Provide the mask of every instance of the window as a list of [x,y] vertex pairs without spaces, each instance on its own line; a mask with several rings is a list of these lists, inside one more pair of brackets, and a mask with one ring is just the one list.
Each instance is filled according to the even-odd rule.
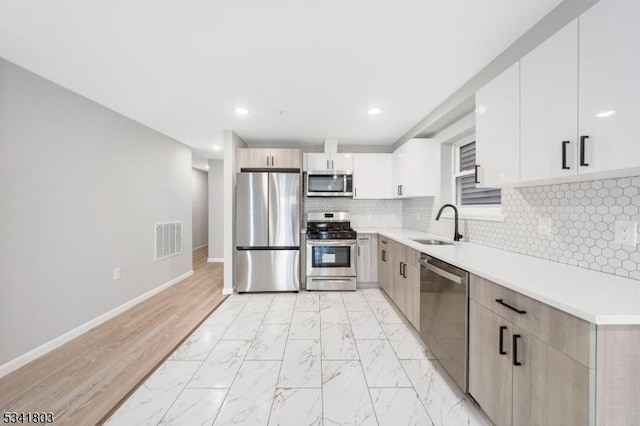
[[486,188],[478,187],[476,183],[476,157],[475,153],[476,143],[467,139],[467,141],[453,145],[453,180],[455,199],[455,205],[464,207],[467,206],[471,207],[494,206],[500,207],[501,202],[501,189]]

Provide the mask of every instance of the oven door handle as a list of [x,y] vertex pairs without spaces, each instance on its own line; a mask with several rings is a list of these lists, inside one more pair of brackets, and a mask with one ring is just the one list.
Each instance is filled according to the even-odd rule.
[[356,241],[344,242],[333,241],[327,240],[323,240],[323,242],[317,242],[319,243],[307,241],[308,246],[354,246],[357,244]]
[[450,273],[431,264],[427,260],[421,259],[420,262],[421,266],[445,278],[458,284],[466,284],[466,279]]

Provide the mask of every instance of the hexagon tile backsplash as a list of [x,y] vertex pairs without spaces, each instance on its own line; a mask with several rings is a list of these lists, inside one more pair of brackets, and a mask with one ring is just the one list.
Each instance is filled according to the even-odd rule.
[[348,198],[321,198],[305,198],[305,203],[304,208],[305,212],[314,211],[349,211],[352,215],[352,226],[362,228],[374,228],[378,227],[387,228],[399,228],[403,226],[402,223],[403,216],[402,212],[403,206],[402,200],[356,200]]
[[[640,246],[624,246],[614,243],[615,221],[620,220],[640,221],[640,177],[622,178],[509,189],[504,189],[502,194],[504,222],[496,222],[472,220],[461,220],[460,231],[467,241],[603,272],[640,280]],[[451,237],[453,233],[453,219],[434,220],[439,206],[434,206],[434,198],[404,200],[403,211],[403,227],[429,232],[446,237]],[[551,221],[551,235],[538,235],[538,219],[542,217],[549,217]],[[417,213],[430,220],[416,221]]]

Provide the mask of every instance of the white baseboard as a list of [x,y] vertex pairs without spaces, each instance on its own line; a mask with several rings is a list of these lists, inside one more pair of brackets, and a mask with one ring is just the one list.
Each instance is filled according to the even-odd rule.
[[93,319],[53,339],[30,351],[4,364],[0,365],[0,378],[55,349],[123,312],[144,301],[164,290],[193,275],[193,270],[192,270],[167,282]]
[[229,295],[233,294],[233,289],[223,288],[222,293],[224,295]]
[[224,258],[209,258],[208,257],[207,262],[212,263],[222,263],[224,262]]
[[208,244],[203,244],[205,245],[202,245],[198,247],[194,247],[193,250],[193,251],[207,247],[208,247]]

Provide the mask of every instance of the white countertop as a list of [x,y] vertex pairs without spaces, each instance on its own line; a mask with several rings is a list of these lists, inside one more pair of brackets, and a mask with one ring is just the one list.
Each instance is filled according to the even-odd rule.
[[467,242],[458,242],[453,245],[433,246],[424,245],[411,240],[429,238],[447,240],[446,238],[403,228],[357,228],[358,233],[376,233],[394,240],[492,281],[592,323],[604,325],[629,325],[640,324],[640,281],[590,270]]

